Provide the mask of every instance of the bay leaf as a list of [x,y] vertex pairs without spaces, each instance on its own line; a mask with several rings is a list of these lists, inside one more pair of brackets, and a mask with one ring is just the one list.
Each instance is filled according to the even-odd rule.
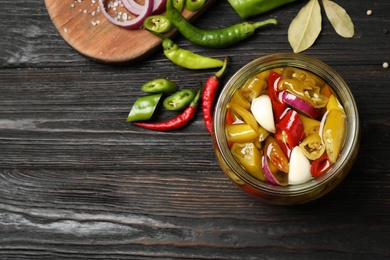
[[315,41],[318,37],[321,31],[322,27],[322,23],[321,8],[319,4],[318,0],[310,0],[299,12],[295,18],[291,21],[288,31],[288,40],[295,53],[301,52],[307,49],[313,45]]
[[341,36],[345,38],[349,38],[353,37],[354,33],[354,25],[351,18],[350,17],[344,8],[332,1],[328,0],[322,0],[325,11],[326,14],[333,27],[337,33]]

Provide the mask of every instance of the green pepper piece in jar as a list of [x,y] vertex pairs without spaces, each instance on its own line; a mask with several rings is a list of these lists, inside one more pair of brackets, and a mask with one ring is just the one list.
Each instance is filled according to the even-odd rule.
[[170,80],[163,78],[159,78],[152,80],[142,85],[141,89],[143,92],[152,93],[169,93],[177,91],[178,87],[176,83]]
[[151,15],[145,19],[143,24],[144,26],[147,30],[159,33],[164,33],[168,32],[174,28],[174,26],[167,16],[163,15]]
[[168,110],[175,111],[182,110],[189,106],[189,105],[194,98],[196,96],[197,92],[193,90],[182,90],[180,91],[175,93],[168,97],[164,99],[163,103],[164,107]]
[[198,10],[205,4],[205,0],[186,0],[186,9],[192,12],[194,12]]
[[313,133],[304,139],[299,145],[303,154],[310,160],[315,160],[321,157],[325,151],[325,146],[322,141],[321,137],[317,133]]
[[226,135],[228,142],[237,143],[253,142],[255,139],[260,135],[252,129],[249,125],[245,124],[233,124],[229,125],[225,125]]
[[159,102],[162,95],[162,93],[158,94],[157,94],[145,96],[138,98],[133,105],[129,114],[127,118],[127,122],[140,121],[149,120],[152,116]]
[[256,147],[254,143],[234,143],[231,148],[231,152],[238,163],[250,174],[254,177],[262,181],[266,181],[262,167],[262,152]]

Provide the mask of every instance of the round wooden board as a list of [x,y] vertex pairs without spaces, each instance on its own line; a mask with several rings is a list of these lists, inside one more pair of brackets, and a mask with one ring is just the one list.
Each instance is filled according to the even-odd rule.
[[[157,50],[161,48],[161,40],[149,32],[143,29],[133,30],[123,29],[109,22],[99,10],[99,5],[97,0],[60,0],[45,0],[45,4],[51,19],[62,37],[73,48],[83,55],[93,60],[108,63],[130,63],[142,60]],[[211,5],[216,0],[207,0],[202,10],[193,13],[186,10],[183,11],[183,15],[189,20],[196,18],[200,13]],[[171,36],[176,32],[172,31],[166,35]]]

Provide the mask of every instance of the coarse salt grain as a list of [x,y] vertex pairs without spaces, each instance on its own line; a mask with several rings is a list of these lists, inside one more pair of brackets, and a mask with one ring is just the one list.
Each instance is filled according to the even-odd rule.
[[383,68],[387,69],[389,67],[389,63],[388,62],[384,62],[382,65]]
[[369,16],[372,15],[373,11],[372,13],[372,10],[367,10],[366,14]]

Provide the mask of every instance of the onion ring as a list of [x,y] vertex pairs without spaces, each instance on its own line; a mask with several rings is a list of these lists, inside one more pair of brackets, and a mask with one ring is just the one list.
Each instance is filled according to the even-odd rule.
[[154,1],[155,0],[146,0],[142,10],[140,14],[136,17],[130,20],[126,21],[121,21],[114,18],[108,13],[104,4],[105,0],[99,0],[99,4],[101,11],[107,20],[108,20],[115,25],[116,25],[123,28],[130,29],[139,29],[143,24],[144,19],[150,15],[151,15],[153,9]]
[[[130,12],[135,15],[140,15],[144,7],[144,6],[137,3],[136,1],[132,0],[122,0],[122,2],[125,8]],[[164,11],[166,6],[166,0],[154,0],[152,14],[155,14],[160,13]]]

